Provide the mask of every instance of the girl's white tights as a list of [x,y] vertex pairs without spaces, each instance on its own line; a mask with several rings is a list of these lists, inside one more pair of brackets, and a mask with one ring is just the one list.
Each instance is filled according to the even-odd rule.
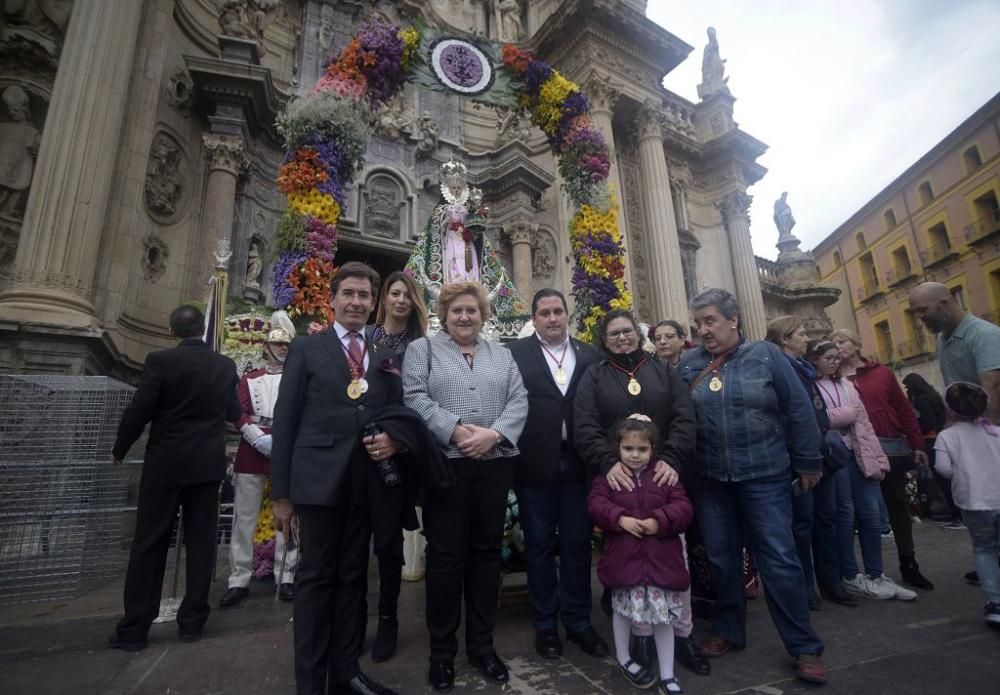
[[[674,678],[674,633],[672,625],[666,624],[659,624],[651,626],[657,652],[659,671],[659,679],[664,680]],[[622,667],[630,661],[629,646],[631,631],[631,623],[629,619],[614,612],[612,618],[616,655],[617,660]],[[638,672],[638,666],[629,670],[633,673]]]

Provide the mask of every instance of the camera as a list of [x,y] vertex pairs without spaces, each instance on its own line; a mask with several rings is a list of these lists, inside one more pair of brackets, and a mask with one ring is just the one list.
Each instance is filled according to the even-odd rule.
[[[402,480],[395,463],[393,459],[391,458],[381,461],[376,461],[376,471],[384,485],[388,487],[395,487],[401,484]],[[362,441],[370,437],[383,433],[382,428],[375,423],[370,423],[362,429]]]

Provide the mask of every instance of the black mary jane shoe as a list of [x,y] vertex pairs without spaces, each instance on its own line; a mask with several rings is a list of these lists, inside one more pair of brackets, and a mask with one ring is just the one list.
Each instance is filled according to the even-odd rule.
[[[619,664],[620,670],[626,679],[635,687],[641,689],[649,689],[656,685],[658,681],[654,672],[649,669],[639,666],[636,662],[629,660],[623,665]],[[633,673],[629,670],[634,666],[639,670]]]
[[442,660],[431,662],[428,674],[428,680],[433,689],[438,692],[450,692],[454,687],[455,677],[454,662]]
[[469,663],[480,671],[485,678],[490,681],[499,684],[506,684],[509,680],[509,672],[505,665],[495,652],[478,657],[469,657]]
[[675,637],[675,659],[686,669],[698,675],[709,675],[711,671],[711,666],[709,661],[701,652],[694,640],[689,637]]
[[671,678],[667,679],[659,680],[657,691],[659,695],[684,695],[684,692],[676,678]]

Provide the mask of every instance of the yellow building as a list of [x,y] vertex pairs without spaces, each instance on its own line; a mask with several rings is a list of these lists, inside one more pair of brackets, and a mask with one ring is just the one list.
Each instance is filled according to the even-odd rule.
[[851,328],[861,335],[867,353],[894,367],[899,375],[917,370],[934,385],[941,387],[934,340],[908,310],[908,291],[918,283],[929,280],[946,284],[966,310],[994,323],[1000,323],[1000,93],[983,106],[847,220],[813,250],[823,286],[842,289],[841,298],[826,310],[835,326]]

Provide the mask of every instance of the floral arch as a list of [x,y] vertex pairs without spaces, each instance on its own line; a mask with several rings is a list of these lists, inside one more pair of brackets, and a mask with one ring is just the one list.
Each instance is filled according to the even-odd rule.
[[577,305],[577,327],[582,339],[589,339],[600,318],[611,308],[631,308],[631,295],[624,283],[624,253],[617,221],[617,198],[607,183],[610,167],[608,147],[589,117],[589,102],[579,87],[543,62],[515,46],[447,35],[430,28],[414,26],[400,28],[380,20],[365,24],[339,54],[328,61],[324,73],[308,94],[291,102],[277,120],[287,153],[276,183],[289,202],[276,234],[277,259],[273,269],[275,306],[288,309],[291,315],[328,322],[331,318],[328,302],[337,238],[337,224],[345,204],[344,189],[362,167],[366,141],[372,129],[373,113],[397,94],[408,80],[435,90],[451,90],[488,105],[522,110],[545,134],[556,155],[566,193],[574,209],[568,228],[575,265],[571,282]]

